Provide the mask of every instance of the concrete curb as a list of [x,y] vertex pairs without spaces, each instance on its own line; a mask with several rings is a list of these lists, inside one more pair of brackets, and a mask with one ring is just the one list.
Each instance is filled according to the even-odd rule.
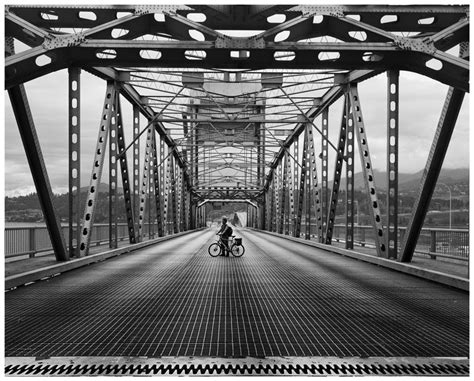
[[78,268],[116,256],[130,252],[165,241],[208,228],[200,228],[158,238],[148,241],[130,245],[124,247],[111,250],[101,253],[94,254],[84,257],[75,259],[65,262],[61,262],[57,264],[23,273],[13,275],[5,278],[5,288],[6,290],[45,278],[54,276],[64,272]]
[[386,259],[332,246],[306,240],[301,238],[297,238],[277,233],[256,229],[249,229],[259,232],[271,235],[289,240],[342,255],[367,262],[418,277],[446,285],[466,291],[469,291],[469,279],[462,278],[457,276],[446,274],[432,270],[425,269],[408,264]]

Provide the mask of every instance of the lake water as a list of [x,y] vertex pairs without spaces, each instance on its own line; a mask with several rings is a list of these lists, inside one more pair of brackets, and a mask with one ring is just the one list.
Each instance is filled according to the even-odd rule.
[[[5,222],[5,226],[6,228],[11,227],[46,227],[46,224],[42,222]],[[67,223],[66,225],[62,224],[62,226],[67,226]]]

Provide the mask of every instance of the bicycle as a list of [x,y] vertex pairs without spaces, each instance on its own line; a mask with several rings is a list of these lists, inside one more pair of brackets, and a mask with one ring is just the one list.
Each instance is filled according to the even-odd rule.
[[[230,236],[228,242],[229,247],[230,251],[234,257],[240,257],[244,254],[245,250],[244,246],[242,244],[242,238],[235,238],[235,236]],[[210,245],[208,249],[208,253],[213,257],[220,255],[225,248],[225,245],[220,236],[218,240]]]

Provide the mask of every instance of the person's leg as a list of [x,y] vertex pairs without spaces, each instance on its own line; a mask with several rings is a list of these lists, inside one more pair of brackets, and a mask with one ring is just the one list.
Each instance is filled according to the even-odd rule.
[[225,256],[229,256],[229,251],[230,253],[229,247],[229,243],[228,239],[223,239],[223,240],[225,247],[224,254]]

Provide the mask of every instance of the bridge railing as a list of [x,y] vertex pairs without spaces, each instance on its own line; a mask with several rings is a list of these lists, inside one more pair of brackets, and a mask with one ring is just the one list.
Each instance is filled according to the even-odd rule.
[[[469,260],[469,229],[440,229],[422,229],[415,252],[419,254],[428,255],[433,258],[440,257],[452,258],[465,261]],[[6,258],[25,256],[33,257],[38,254],[51,251],[52,247],[46,227],[20,227],[5,227],[4,252]],[[374,247],[373,228],[369,226],[354,226],[354,244],[363,247],[369,248]],[[109,224],[95,224],[91,239],[91,245],[100,245],[107,244],[109,239]],[[334,225],[333,241],[343,242],[345,237],[345,225]],[[123,241],[128,239],[128,229],[126,224],[118,224],[117,241]],[[144,238],[152,238],[157,237],[156,227],[151,224],[145,224]],[[400,243],[406,230],[400,227],[398,235]],[[64,236],[68,240],[68,227],[63,225]],[[165,232],[170,230],[165,228]]]
[[[467,261],[469,260],[469,229],[463,229],[425,228],[421,231],[417,245],[415,250],[415,254],[421,254],[428,255],[432,258],[441,257],[449,258]],[[371,248],[375,246],[374,234],[372,226],[354,226],[354,245]],[[345,225],[334,225],[333,240],[337,242],[344,242],[345,238]],[[398,242],[402,242],[403,236],[407,229],[403,227],[398,229]]]
[[[4,242],[4,254],[5,258],[10,258],[24,256],[34,257],[38,254],[52,252],[52,246],[46,226],[17,226],[13,227],[5,227]],[[95,224],[91,237],[91,247],[94,246],[108,244],[109,240],[109,224]],[[128,240],[128,226],[124,222],[117,225],[117,242]],[[144,224],[144,239],[158,237],[156,226],[152,224]],[[61,226],[67,243],[68,241],[69,231],[68,226]],[[165,232],[170,231],[166,227]]]

